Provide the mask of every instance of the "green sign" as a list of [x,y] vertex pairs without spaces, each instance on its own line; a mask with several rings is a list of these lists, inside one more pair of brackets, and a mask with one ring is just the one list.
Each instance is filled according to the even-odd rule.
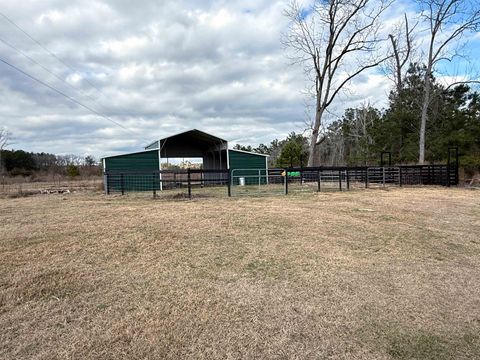
[[288,176],[291,177],[300,177],[300,173],[299,171],[295,171],[293,172],[288,172]]

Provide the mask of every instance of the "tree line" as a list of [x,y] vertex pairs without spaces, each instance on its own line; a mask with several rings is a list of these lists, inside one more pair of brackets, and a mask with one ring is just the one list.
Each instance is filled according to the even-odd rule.
[[74,177],[81,175],[100,175],[100,168],[98,163],[93,156],[87,156],[83,157],[71,154],[65,155],[57,155],[41,152],[42,153],[28,152],[21,150],[5,150],[0,150],[0,173],[4,175],[15,176],[31,176],[39,173],[57,175],[64,175]]
[[[315,156],[321,165],[379,165],[381,152],[391,152],[393,163],[415,164],[418,159],[418,137],[422,115],[418,108],[422,100],[423,83],[426,70],[425,65],[411,64],[402,80],[402,86],[393,88],[389,96],[388,106],[384,109],[379,109],[367,103],[357,107],[346,109],[342,117],[328,124],[323,134],[322,145],[316,148]],[[460,163],[470,172],[480,171],[480,94],[472,89],[466,84],[460,84],[454,87],[447,87],[437,83],[436,78],[431,77],[433,95],[428,114],[430,120],[426,129],[425,161],[431,163],[446,162],[448,146],[458,146],[460,150]],[[237,149],[256,152],[270,155],[270,167],[306,166],[308,161],[310,138],[301,134],[290,133],[284,140],[275,139],[269,145],[261,144],[257,147],[236,145]]]
[[[443,140],[436,137],[452,124],[444,124],[443,107],[456,106],[451,102],[460,101],[466,105],[476,101],[476,95],[470,94],[469,89],[461,85],[480,83],[479,77],[466,58],[469,39],[474,37],[480,29],[480,3],[476,0],[415,0],[413,11],[405,14],[387,36],[383,32],[386,22],[384,16],[389,9],[398,3],[393,0],[344,0],[316,1],[305,7],[297,1],[293,0],[284,12],[290,25],[283,38],[283,43],[293,64],[302,64],[307,84],[307,90],[313,101],[315,112],[309,126],[308,165],[320,165],[325,156],[338,156],[338,150],[346,151],[349,157],[352,144],[344,144],[339,150],[340,142],[331,140],[334,135],[340,136],[337,127],[348,127],[348,121],[343,119],[333,124],[326,124],[325,115],[339,95],[347,90],[352,81],[370,69],[383,68],[390,79],[398,98],[390,99],[389,120],[396,117],[398,121],[412,122],[393,125],[400,133],[392,140],[401,151],[398,157],[410,159],[413,144],[405,143],[414,141],[416,145],[415,158],[420,165],[433,156],[429,151],[436,150],[441,142],[449,142],[451,138]],[[366,158],[374,136],[370,128],[368,139],[362,138],[362,156]],[[376,114],[372,109],[362,109],[369,117],[375,116],[386,119],[383,113]],[[408,102],[408,93],[413,90],[412,86],[417,86],[415,102]],[[439,74],[449,83],[442,86],[434,81]],[[420,76],[413,85],[407,83],[416,75]],[[415,128],[415,140],[408,128]],[[438,143],[428,144],[434,137]],[[355,109],[348,116],[357,116]],[[327,147],[332,155],[324,154]],[[460,118],[459,123],[463,124],[466,120]],[[465,100],[464,95],[474,98]],[[459,141],[468,141],[461,136]],[[325,148],[324,141],[330,140]]]

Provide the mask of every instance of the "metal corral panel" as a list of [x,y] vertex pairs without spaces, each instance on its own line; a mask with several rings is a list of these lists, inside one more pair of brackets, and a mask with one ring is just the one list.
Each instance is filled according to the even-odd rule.
[[153,150],[147,151],[114,156],[105,158],[105,167],[104,171],[108,172],[133,171],[139,172],[158,171],[159,169],[159,161],[158,150]]
[[[244,176],[248,179],[247,183],[258,183],[259,181],[263,184],[266,180],[265,176],[267,171],[267,157],[263,155],[235,150],[229,149],[229,167],[234,177],[232,182],[237,185],[239,176]],[[257,170],[261,170],[260,172],[261,178],[256,177],[254,176],[259,174]]]

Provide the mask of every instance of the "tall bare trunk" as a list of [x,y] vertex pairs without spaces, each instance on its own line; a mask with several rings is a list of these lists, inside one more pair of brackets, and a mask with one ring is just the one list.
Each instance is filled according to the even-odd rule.
[[315,120],[313,128],[309,150],[308,166],[314,166],[315,164],[315,152],[317,145],[319,132],[323,113],[325,108],[321,105],[320,101],[320,97],[321,96],[317,95],[317,100]]
[[420,136],[419,141],[419,158],[418,163],[423,166],[425,157],[425,139],[426,125],[428,118],[428,108],[430,100],[430,79],[425,78],[424,95],[421,116]]
[[418,163],[423,166],[425,159],[425,148],[426,126],[428,119],[428,108],[430,103],[431,97],[431,80],[433,61],[433,53],[434,37],[431,38],[429,50],[428,61],[424,81],[424,92],[422,108],[421,115],[421,121],[419,143],[419,158]]

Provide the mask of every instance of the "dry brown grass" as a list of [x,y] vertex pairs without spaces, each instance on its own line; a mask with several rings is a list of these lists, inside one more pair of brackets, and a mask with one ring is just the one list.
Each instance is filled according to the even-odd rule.
[[144,359],[252,358],[431,359],[480,359],[480,191],[417,188],[413,189],[372,190],[270,198],[208,198],[189,201],[156,201],[142,197],[92,194],[49,195],[0,200],[0,359]]

